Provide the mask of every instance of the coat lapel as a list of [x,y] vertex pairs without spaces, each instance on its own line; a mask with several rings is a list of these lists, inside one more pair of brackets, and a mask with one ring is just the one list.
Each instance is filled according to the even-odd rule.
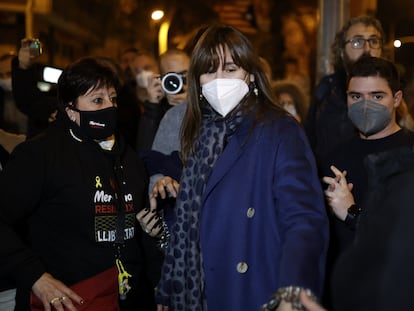
[[208,196],[209,194],[214,188],[217,184],[226,174],[233,166],[243,153],[245,149],[249,142],[251,143],[251,141],[247,142],[248,137],[251,124],[252,124],[251,118],[246,117],[242,122],[232,138],[230,140],[220,157],[217,161],[206,184],[206,188],[204,192],[204,201]]

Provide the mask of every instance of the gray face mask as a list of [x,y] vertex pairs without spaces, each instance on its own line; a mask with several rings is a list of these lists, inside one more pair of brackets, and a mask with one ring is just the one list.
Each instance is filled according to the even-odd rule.
[[377,133],[384,129],[391,121],[391,114],[387,107],[372,101],[367,100],[364,100],[354,103],[348,107],[348,116],[352,122],[364,136],[369,136]]

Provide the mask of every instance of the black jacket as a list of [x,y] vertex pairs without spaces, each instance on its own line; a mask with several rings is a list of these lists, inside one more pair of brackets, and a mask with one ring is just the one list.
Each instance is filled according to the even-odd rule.
[[367,169],[369,173],[369,187],[365,210],[363,210],[355,242],[339,259],[333,277],[333,299],[335,311],[359,311],[374,310],[378,311],[401,310],[412,310],[412,284],[414,277],[413,263],[414,259],[414,228],[413,224],[414,214],[413,202],[414,186],[414,155],[412,146],[406,146],[401,148],[368,156],[366,161]]
[[[142,162],[132,150],[119,138],[112,151],[104,151],[96,142],[86,139],[75,127],[71,130],[80,141],[71,134],[66,116],[61,118],[40,135],[16,147],[0,177],[0,234],[3,238],[0,254],[1,276],[10,271],[19,291],[28,292],[34,283],[44,272],[48,272],[68,286],[102,272],[115,265],[115,256],[118,250],[114,247],[115,237],[120,237],[120,247],[121,258],[127,271],[133,275],[133,280],[139,280],[135,287],[135,294],[139,295],[138,288],[145,286],[144,276],[146,267],[142,244],[142,232],[135,219],[135,214],[147,204],[148,179]],[[28,242],[22,241],[13,229],[13,225],[23,219],[27,222]]]
[[140,153],[146,151],[151,150],[152,145],[161,120],[167,110],[171,107],[165,97],[157,104],[146,102],[144,104],[144,111],[140,118],[139,122],[139,126],[137,138],[137,143],[136,148]]
[[323,78],[315,90],[310,105],[306,121],[305,120],[304,127],[309,139],[312,148],[315,154],[317,161],[326,156],[330,152],[351,138],[359,136],[357,130],[348,117],[347,99],[346,90],[346,73],[343,71],[339,71]]

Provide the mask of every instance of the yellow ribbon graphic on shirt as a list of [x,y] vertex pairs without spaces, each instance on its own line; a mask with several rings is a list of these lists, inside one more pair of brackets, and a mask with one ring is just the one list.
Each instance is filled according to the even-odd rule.
[[96,185],[95,187],[98,188],[102,188],[102,183],[101,185],[100,177],[98,176],[95,177]]

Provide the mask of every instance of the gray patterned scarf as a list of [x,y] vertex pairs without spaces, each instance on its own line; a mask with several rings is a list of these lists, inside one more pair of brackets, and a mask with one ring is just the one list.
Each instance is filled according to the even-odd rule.
[[202,110],[202,124],[198,138],[195,143],[193,152],[190,156],[181,178],[180,188],[176,203],[175,211],[176,221],[171,229],[171,238],[164,262],[161,279],[158,285],[157,300],[170,307],[170,311],[206,311],[207,307],[204,295],[204,274],[199,240],[200,236],[199,229],[199,217],[206,183],[217,160],[222,153],[225,146],[242,120],[241,103],[237,108],[224,118],[215,112],[208,103],[204,103]]

